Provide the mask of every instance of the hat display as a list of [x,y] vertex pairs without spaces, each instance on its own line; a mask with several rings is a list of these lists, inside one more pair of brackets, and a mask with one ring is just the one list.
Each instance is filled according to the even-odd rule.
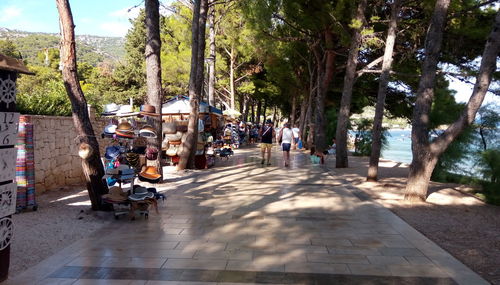
[[128,138],[132,138],[134,137],[134,133],[132,125],[128,122],[124,121],[126,122],[123,122],[119,123],[115,131],[116,135],[119,137]]
[[119,109],[118,105],[114,103],[109,103],[111,104],[106,104],[104,107],[103,113],[101,114],[106,115],[115,115]]
[[114,187],[109,188],[109,193],[101,196],[103,197],[101,198],[106,199],[115,202],[124,202],[127,200],[127,196],[125,192],[123,192],[121,188],[116,186],[112,186]]
[[141,178],[147,181],[154,182],[158,182],[158,181],[161,177],[160,173],[159,175],[155,166],[149,166],[145,168],[145,170],[140,173],[139,174],[139,178]]
[[134,193],[129,196],[128,199],[134,201],[141,201],[141,200],[154,198],[154,193],[149,192],[146,187],[139,186],[133,190]]
[[158,149],[157,149],[153,147],[148,147],[146,150],[146,158],[149,160],[156,160],[158,156]]
[[140,164],[140,158],[139,154],[133,152],[129,152],[125,154],[125,156],[126,160],[131,167],[137,168]]
[[132,113],[132,105],[121,105],[119,109],[116,114],[119,115],[126,115]]
[[152,138],[156,138],[157,136],[155,131],[153,127],[149,125],[145,125],[139,132],[139,135],[143,137]]
[[108,146],[105,151],[105,158],[109,160],[116,159],[120,154],[120,148],[117,146]]
[[140,107],[141,114],[142,113],[147,115],[148,114],[154,114],[156,113],[156,109],[153,105],[147,104],[145,104]]
[[105,134],[111,134],[109,135],[115,134],[116,128],[117,130],[117,125],[112,124],[108,124],[110,125],[105,126],[104,131]]

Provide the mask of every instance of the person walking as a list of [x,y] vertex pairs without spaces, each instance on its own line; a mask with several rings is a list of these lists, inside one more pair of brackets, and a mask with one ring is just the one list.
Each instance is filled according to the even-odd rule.
[[292,146],[294,150],[296,149],[299,141],[300,135],[300,131],[297,125],[296,125],[292,128],[293,136],[293,141]]
[[273,126],[272,121],[268,119],[265,125],[264,124],[260,130],[259,135],[261,139],[261,146],[260,144],[262,157],[261,164],[265,164],[266,151],[267,153],[267,165],[271,165],[270,160],[271,156],[272,144],[272,140],[275,135],[274,129]]
[[284,126],[280,131],[280,135],[279,136],[281,140],[281,144],[283,153],[283,156],[285,167],[288,167],[290,164],[290,152],[291,146],[293,139],[293,132],[290,128],[290,123],[286,122]]

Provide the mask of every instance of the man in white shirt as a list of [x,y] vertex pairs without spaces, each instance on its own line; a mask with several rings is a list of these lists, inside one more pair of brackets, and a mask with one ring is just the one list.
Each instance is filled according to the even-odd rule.
[[285,167],[288,167],[290,163],[290,150],[293,139],[293,133],[291,129],[290,130],[290,125],[289,123],[285,123],[284,127],[280,130],[280,134],[279,137],[281,138],[282,144],[283,155]]

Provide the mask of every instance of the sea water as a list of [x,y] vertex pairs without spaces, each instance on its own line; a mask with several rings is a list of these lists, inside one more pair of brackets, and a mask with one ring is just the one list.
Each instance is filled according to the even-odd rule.
[[387,136],[388,146],[382,150],[381,156],[382,158],[392,160],[398,162],[406,163],[410,164],[412,160],[411,143],[411,130],[407,129],[391,129],[387,131],[388,135]]

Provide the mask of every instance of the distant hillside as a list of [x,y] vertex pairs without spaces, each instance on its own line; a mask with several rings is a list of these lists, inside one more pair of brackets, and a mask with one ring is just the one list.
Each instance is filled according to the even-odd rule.
[[[77,55],[78,61],[83,61],[96,66],[99,62],[108,61],[115,62],[121,59],[125,55],[124,44],[124,38],[114,37],[105,37],[86,35],[76,35],[77,45]],[[0,27],[0,39],[9,39],[14,42],[21,52],[24,59],[30,62],[36,62],[38,53],[47,48],[58,48],[59,42],[59,35],[46,33],[34,33],[4,28]]]

